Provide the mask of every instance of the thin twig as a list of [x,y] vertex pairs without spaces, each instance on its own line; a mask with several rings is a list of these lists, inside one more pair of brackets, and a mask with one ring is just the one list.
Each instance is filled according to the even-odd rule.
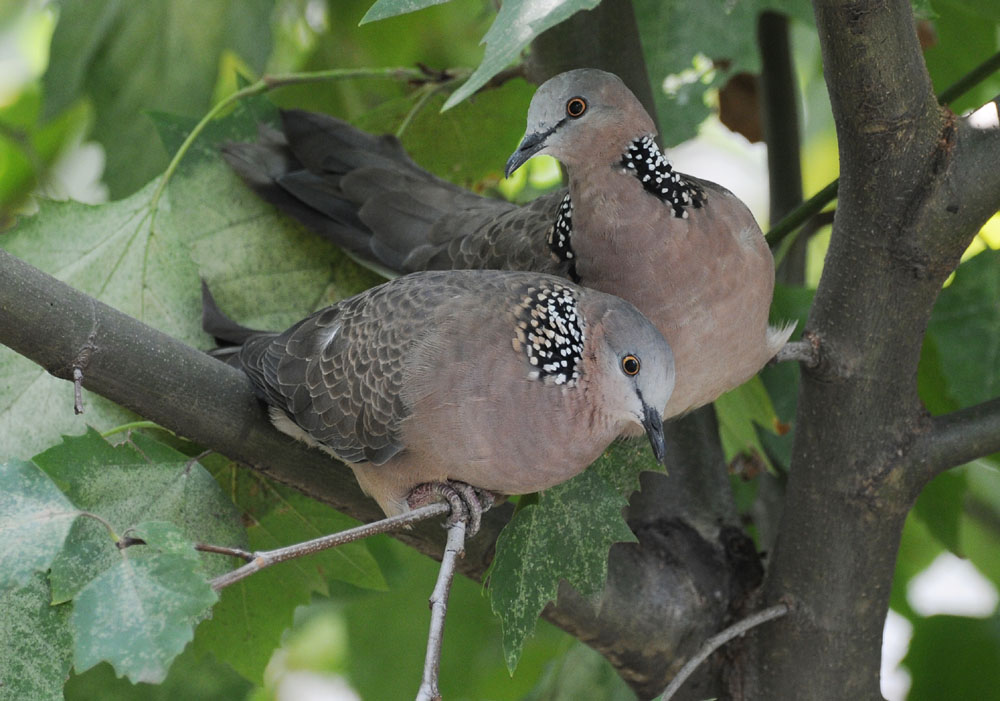
[[970,90],[995,72],[1000,69],[1000,52],[997,52],[967,73],[939,94],[938,101],[942,104],[949,104]]
[[831,201],[836,197],[839,186],[839,179],[836,179],[801,205],[792,211],[775,224],[767,234],[766,239],[770,246],[774,247],[811,217],[818,213]]
[[421,93],[397,129],[395,135],[397,139],[401,139],[403,135],[417,115],[426,105],[429,100],[441,89],[439,85],[431,85],[429,84],[419,89]]
[[752,614],[707,640],[700,650],[684,665],[670,683],[660,698],[660,701],[669,701],[699,665],[721,646],[757,626],[774,619],[788,614],[790,609],[786,603],[780,603],[776,605]]
[[429,600],[431,619],[422,681],[416,697],[416,701],[435,701],[441,698],[438,686],[438,678],[444,626],[450,590],[458,558],[464,557],[464,550],[466,523],[464,519],[460,519],[450,527],[436,583]]
[[341,532],[324,536],[305,542],[269,551],[259,551],[252,554],[252,558],[246,565],[213,579],[210,584],[217,591],[237,582],[267,567],[292,559],[341,545],[370,536],[399,529],[423,520],[450,513],[451,507],[446,503],[434,503],[411,511],[401,515],[388,518]]
[[800,362],[811,368],[817,367],[819,363],[819,347],[818,338],[814,337],[810,337],[800,341],[791,341],[786,343],[773,358],[773,363],[788,362]]
[[74,396],[74,412],[77,416],[84,412],[82,394],[82,383],[84,378],[82,369],[78,367],[73,367],[73,374]]

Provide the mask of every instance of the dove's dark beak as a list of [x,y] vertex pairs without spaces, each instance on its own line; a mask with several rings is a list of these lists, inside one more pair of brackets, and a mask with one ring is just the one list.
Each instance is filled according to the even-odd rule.
[[662,419],[659,411],[655,408],[650,406],[644,402],[643,407],[644,416],[641,422],[646,432],[650,442],[655,459],[661,464],[666,465],[665,458],[665,440]]
[[527,133],[516,150],[507,161],[505,169],[505,177],[509,178],[511,174],[533,156],[545,147],[547,138],[555,131],[556,127],[553,127],[544,131]]

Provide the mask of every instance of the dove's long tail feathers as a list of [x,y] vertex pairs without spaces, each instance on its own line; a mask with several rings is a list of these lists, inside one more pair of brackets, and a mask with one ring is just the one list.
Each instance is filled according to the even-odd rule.
[[271,337],[277,334],[257,330],[240,325],[229,318],[219,309],[207,284],[202,280],[202,324],[203,330],[215,339],[219,346],[208,353],[236,367],[241,367],[238,355],[243,345],[253,338],[265,336]]
[[331,116],[293,110],[282,112],[282,133],[263,126],[257,143],[229,143],[223,149],[224,158],[258,195],[380,272],[392,275],[427,269],[476,268],[526,269],[553,272],[545,236],[554,219],[562,194],[544,199],[528,208],[474,194],[437,177],[413,163],[395,136],[373,136]]

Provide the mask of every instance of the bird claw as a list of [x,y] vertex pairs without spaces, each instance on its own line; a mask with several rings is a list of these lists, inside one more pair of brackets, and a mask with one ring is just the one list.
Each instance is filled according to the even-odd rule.
[[408,502],[411,508],[416,508],[442,498],[451,505],[451,513],[445,525],[450,526],[463,519],[467,524],[467,537],[471,537],[477,533],[480,527],[482,515],[494,505],[495,497],[491,492],[474,487],[466,483],[457,481],[423,483],[414,488],[409,495]]

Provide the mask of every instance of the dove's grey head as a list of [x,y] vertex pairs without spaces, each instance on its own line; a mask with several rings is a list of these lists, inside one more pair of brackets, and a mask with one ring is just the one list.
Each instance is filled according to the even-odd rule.
[[587,317],[598,320],[592,329],[599,338],[591,338],[590,350],[594,354],[585,363],[594,363],[597,370],[593,377],[599,378],[597,386],[589,388],[599,393],[597,400],[605,414],[620,422],[624,429],[629,424],[641,425],[648,437],[657,461],[664,462],[664,442],[662,416],[675,382],[674,358],[669,345],[657,328],[631,304],[615,297],[592,291],[588,294],[597,298],[591,304],[584,304]]
[[535,154],[551,154],[569,168],[586,163],[601,163],[608,159],[617,160],[634,138],[655,133],[655,125],[636,97],[616,75],[596,69],[577,69],[554,76],[539,87],[529,106],[525,136],[506,164],[505,175],[509,175]]

